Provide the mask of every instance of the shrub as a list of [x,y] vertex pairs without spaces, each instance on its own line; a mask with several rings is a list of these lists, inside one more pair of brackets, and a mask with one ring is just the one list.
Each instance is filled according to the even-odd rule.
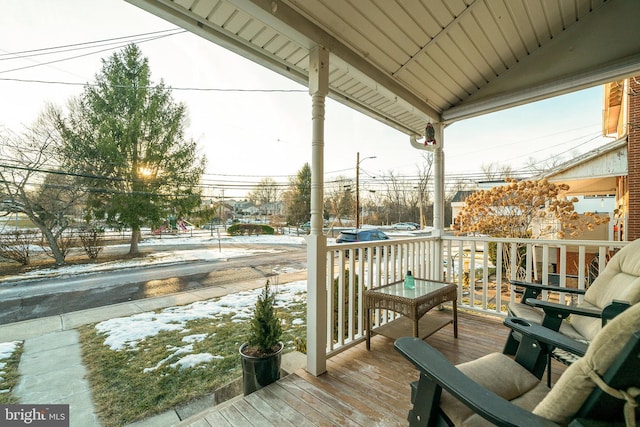
[[38,240],[40,232],[28,230],[18,230],[13,232],[5,233],[0,234],[0,257],[17,262],[25,266],[30,264],[30,254],[32,245]]
[[275,306],[275,292],[271,290],[268,279],[264,288],[257,299],[253,316],[250,321],[250,329],[247,348],[245,354],[261,357],[277,352],[279,348],[279,344],[283,332],[280,321],[276,313]]
[[104,228],[94,225],[89,224],[79,230],[79,235],[83,248],[89,259],[96,259],[101,251],[104,249]]
[[227,229],[227,233],[231,235],[260,235],[264,234],[269,235],[274,235],[274,228],[269,225],[263,224],[257,224],[237,223],[239,224],[234,224]]

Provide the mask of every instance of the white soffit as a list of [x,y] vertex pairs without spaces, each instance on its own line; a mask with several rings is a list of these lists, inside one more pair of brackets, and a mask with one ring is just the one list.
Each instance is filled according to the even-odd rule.
[[330,50],[330,97],[409,134],[423,134],[428,121],[451,122],[589,87],[640,73],[640,0],[253,0],[126,0],[135,5],[303,84],[308,81],[308,56],[312,46],[321,45]]

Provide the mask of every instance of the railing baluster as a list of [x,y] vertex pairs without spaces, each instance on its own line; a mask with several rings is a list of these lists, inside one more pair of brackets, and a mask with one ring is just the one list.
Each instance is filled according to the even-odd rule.
[[503,242],[497,242],[496,247],[496,308],[496,312],[501,313],[502,311],[502,273],[503,257],[502,253],[503,247]]
[[487,310],[488,306],[488,292],[489,274],[488,247],[488,242],[483,242],[483,276],[482,299],[482,305],[484,310]]
[[[565,289],[566,285],[566,281],[567,251],[567,247],[564,245],[560,247],[560,261],[559,259],[560,267],[559,273],[560,277],[560,287]],[[566,300],[567,294],[561,291],[559,295],[559,300],[561,304],[566,304]]]

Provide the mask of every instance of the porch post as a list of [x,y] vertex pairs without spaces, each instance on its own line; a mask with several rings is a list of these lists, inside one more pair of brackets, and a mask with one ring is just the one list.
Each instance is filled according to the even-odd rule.
[[432,235],[438,237],[442,236],[444,229],[444,185],[445,173],[444,162],[445,162],[443,146],[444,146],[444,125],[441,123],[437,123],[433,124],[437,144],[433,146],[434,160],[434,197],[433,220],[433,230]]
[[316,45],[310,52],[309,66],[309,92],[312,98],[312,153],[311,176],[311,230],[307,240],[307,265],[308,269],[307,278],[307,371],[311,374],[317,376],[326,372],[327,316],[326,267],[326,238],[323,233],[323,213],[324,135],[325,101],[328,89],[329,50]]
[[[433,227],[432,236],[441,237],[444,233],[444,192],[445,170],[444,141],[444,125],[441,123],[434,123],[435,136],[437,143],[434,147],[434,196],[433,219]],[[435,280],[443,280],[442,257],[442,242],[439,238],[433,259]]]
[[419,143],[417,140],[418,135],[410,135],[410,142],[413,147],[420,150],[425,150],[433,152],[434,158],[434,194],[433,217],[433,227],[432,236],[436,237],[433,263],[431,270],[435,276],[430,277],[437,280],[442,280],[443,276],[442,261],[442,242],[441,237],[444,233],[444,183],[445,179],[444,160],[444,132],[445,124],[440,122],[431,124],[434,129],[436,144]]

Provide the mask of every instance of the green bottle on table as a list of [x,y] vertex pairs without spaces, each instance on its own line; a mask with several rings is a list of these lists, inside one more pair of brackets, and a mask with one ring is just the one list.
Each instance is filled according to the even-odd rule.
[[413,276],[411,271],[408,271],[407,274],[404,279],[404,288],[407,289],[415,289],[415,280]]

